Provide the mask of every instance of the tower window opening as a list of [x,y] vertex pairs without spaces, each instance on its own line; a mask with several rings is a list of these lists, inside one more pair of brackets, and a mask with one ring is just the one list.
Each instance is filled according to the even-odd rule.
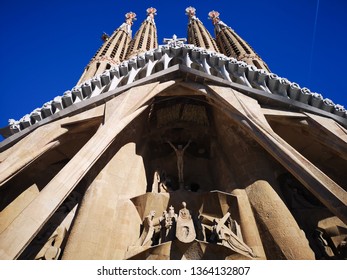
[[236,35],[236,39],[241,46],[245,51],[247,54],[251,54],[251,51],[249,47],[248,49],[248,47],[244,42],[244,41],[237,36]]
[[260,63],[256,60],[252,60],[252,61],[254,65],[255,66],[259,69],[262,69],[263,68]]
[[101,54],[102,56],[105,55],[110,46],[111,42],[108,42],[108,43],[104,49]]
[[230,42],[230,44],[236,56],[239,56],[241,53],[235,41],[229,36],[228,37],[228,38]]

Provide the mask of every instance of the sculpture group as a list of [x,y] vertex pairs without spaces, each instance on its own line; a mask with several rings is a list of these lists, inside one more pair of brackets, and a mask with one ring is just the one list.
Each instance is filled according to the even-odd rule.
[[228,212],[221,218],[212,218],[199,213],[194,213],[187,208],[186,202],[182,202],[182,206],[177,215],[173,206],[171,205],[168,211],[163,211],[162,215],[156,218],[156,212],[152,209],[143,221],[143,230],[136,245],[146,248],[156,245],[162,244],[166,242],[177,240],[183,243],[190,243],[197,239],[200,242],[217,244],[229,248],[232,252],[230,253],[237,253],[252,258],[256,258],[256,256],[251,248],[243,241],[240,227],[237,222],[230,217],[230,213]]

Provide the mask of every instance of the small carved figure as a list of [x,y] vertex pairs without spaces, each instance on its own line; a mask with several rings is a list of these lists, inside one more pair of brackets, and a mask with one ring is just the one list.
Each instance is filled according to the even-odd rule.
[[155,211],[153,210],[151,211],[150,211],[149,215],[144,218],[143,224],[144,228],[140,238],[140,246],[151,246],[153,242],[153,238],[155,230],[155,225],[154,221]]
[[250,248],[235,234],[225,225],[225,223],[230,216],[230,215],[229,211],[222,219],[215,219],[214,222],[215,223],[213,227],[212,228],[213,232],[218,238],[222,245],[228,247],[234,251],[243,255],[245,255],[252,258],[256,257],[251,248]]
[[158,193],[159,192],[159,188],[161,180],[160,176],[158,171],[156,170],[154,173],[152,188],[152,192],[154,193]]
[[167,141],[167,142],[174,150],[176,154],[177,160],[178,175],[179,183],[180,187],[183,187],[184,183],[183,163],[184,163],[183,159],[185,150],[187,149],[191,142],[191,140],[190,139],[186,145],[187,146],[178,145],[177,149],[170,141]]
[[183,208],[179,211],[179,214],[177,219],[176,236],[181,242],[188,243],[192,242],[196,237],[196,234],[193,220],[192,219],[190,211],[186,208],[186,204],[187,203],[183,202],[182,203]]
[[173,240],[175,237],[176,229],[177,219],[177,215],[174,210],[174,207],[171,205],[169,208],[168,216],[171,224],[168,233],[168,238],[169,240]]
[[172,240],[171,235],[170,237],[170,232],[173,225],[173,222],[166,210],[164,211],[163,212],[162,216],[160,219],[160,235],[161,233],[160,239],[160,243],[163,243]]
[[202,223],[202,221],[203,217],[200,215],[193,215],[192,217],[196,233],[196,239],[203,241],[206,241],[205,228]]
[[174,206],[173,208],[172,204],[169,208],[169,212],[168,213],[169,217],[175,221],[176,223],[177,219],[177,215],[174,210]]
[[334,253],[328,242],[325,237],[323,231],[320,229],[318,228],[314,230],[313,237],[319,249],[319,254],[318,258],[323,259],[330,259],[334,257]]
[[226,223],[229,229],[242,241],[243,241],[243,237],[242,237],[240,225],[238,224],[236,220],[234,220],[229,216],[228,220],[227,218],[227,223]]
[[179,211],[179,217],[183,219],[191,219],[190,211],[186,208],[186,202],[182,202],[182,204],[183,208]]

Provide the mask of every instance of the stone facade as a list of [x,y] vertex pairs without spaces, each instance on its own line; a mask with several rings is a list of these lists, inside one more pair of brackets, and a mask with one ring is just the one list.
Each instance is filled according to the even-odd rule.
[[[214,51],[209,51],[184,42],[174,36],[167,44],[139,54],[130,60],[125,60],[54,100],[43,109],[37,111],[21,121],[16,130],[15,123],[3,130],[10,135],[0,146],[0,259],[197,259],[281,260],[346,259],[347,217],[347,125],[345,111],[328,106],[324,99],[288,81]],[[155,11],[151,8],[146,30],[150,27]]]

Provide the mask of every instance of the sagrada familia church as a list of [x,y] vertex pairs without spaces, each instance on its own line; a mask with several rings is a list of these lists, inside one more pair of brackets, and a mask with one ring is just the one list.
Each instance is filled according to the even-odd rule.
[[214,34],[210,34],[198,17],[195,8],[187,7],[186,13],[188,17],[187,38],[178,38],[174,34],[159,45],[155,20],[156,8],[147,8],[147,15],[133,37],[131,28],[136,16],[132,11],[126,14],[124,23],[110,35],[102,34],[103,43],[85,69],[75,87],[49,101],[17,121],[13,119],[0,131],[5,138],[0,144],[0,259],[83,260],[143,259],[282,260],[347,259],[347,113],[343,106],[271,72],[268,66],[246,41],[224,22],[217,11],[210,11],[209,16],[214,26]]

